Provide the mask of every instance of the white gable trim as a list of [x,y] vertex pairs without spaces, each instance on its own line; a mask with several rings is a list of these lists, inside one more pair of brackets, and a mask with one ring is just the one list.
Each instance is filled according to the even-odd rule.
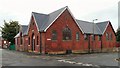
[[49,27],[54,23],[65,10],[68,9],[69,12],[76,23],[78,27],[79,27],[83,34],[84,32],[83,31],[79,26],[76,20],[75,19],[75,18],[68,7],[67,5],[64,10],[56,17],[53,21],[44,31],[46,32]]
[[64,9],[53,21],[44,31],[46,32],[49,27],[58,19],[61,14],[65,11],[67,7],[64,8]]
[[35,22],[38,32],[39,32],[38,24],[37,23],[33,13],[32,14],[34,18]]
[[102,32],[102,36],[105,32],[109,24],[109,22],[108,22],[106,27],[103,33]]
[[31,22],[32,18],[32,16],[33,16],[35,23],[38,31],[39,33],[38,25],[37,24],[34,16],[32,12],[31,17],[27,30],[27,34],[28,34]]
[[67,8],[71,15],[74,20],[79,28],[82,32],[84,35],[84,32],[80,26],[78,24],[75,18],[69,8]]

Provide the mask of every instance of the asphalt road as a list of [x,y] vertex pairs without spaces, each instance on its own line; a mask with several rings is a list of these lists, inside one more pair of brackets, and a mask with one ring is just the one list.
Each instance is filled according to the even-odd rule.
[[2,66],[97,66],[95,67],[100,66],[118,66],[118,61],[114,60],[118,58],[118,53],[106,53],[90,54],[83,54],[85,55],[78,54],[62,55],[37,55],[28,53],[20,52],[15,51],[3,50],[0,49],[0,51],[2,51],[2,57],[1,56],[0,59],[2,58],[2,62]]

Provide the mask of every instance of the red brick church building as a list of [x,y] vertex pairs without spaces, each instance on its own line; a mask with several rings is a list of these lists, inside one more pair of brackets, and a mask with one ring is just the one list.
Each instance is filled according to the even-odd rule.
[[29,24],[30,25],[24,26],[26,25],[21,25],[21,29],[19,33],[15,36],[16,50],[23,51],[29,51],[37,53],[50,54],[66,53],[67,52],[78,53],[95,52],[107,51],[115,47],[116,41],[115,31],[114,30],[112,26],[110,21],[106,21],[102,22],[94,23],[75,19],[75,18],[68,7],[67,6],[48,14],[44,14],[33,12],[32,11],[31,18]]

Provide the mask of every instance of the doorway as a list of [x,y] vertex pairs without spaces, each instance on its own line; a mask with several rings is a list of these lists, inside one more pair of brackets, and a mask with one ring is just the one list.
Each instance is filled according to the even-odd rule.
[[35,36],[33,32],[32,37],[31,44],[32,42],[31,50],[34,51],[35,49]]

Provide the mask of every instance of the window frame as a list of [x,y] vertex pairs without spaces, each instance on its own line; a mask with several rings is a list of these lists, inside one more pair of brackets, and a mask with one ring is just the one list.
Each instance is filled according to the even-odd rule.
[[102,36],[100,35],[98,35],[98,40],[101,41],[102,40]]
[[76,32],[76,39],[77,41],[80,40],[80,33],[78,32]]
[[84,34],[84,40],[88,40],[88,35],[86,34]]
[[95,40],[95,35],[92,35],[92,40],[95,41],[96,39]]
[[38,39],[39,37],[37,35],[37,45],[39,45],[38,42],[39,42]]
[[64,41],[68,41],[72,40],[72,32],[70,28],[66,27],[62,30],[62,40]]
[[52,30],[52,39],[51,37],[52,41],[57,41],[57,31],[56,30]]
[[106,40],[109,40],[109,35],[110,34],[106,33]]
[[28,45],[30,45],[30,37],[28,37]]
[[111,32],[109,35],[110,40],[113,40],[113,36]]

